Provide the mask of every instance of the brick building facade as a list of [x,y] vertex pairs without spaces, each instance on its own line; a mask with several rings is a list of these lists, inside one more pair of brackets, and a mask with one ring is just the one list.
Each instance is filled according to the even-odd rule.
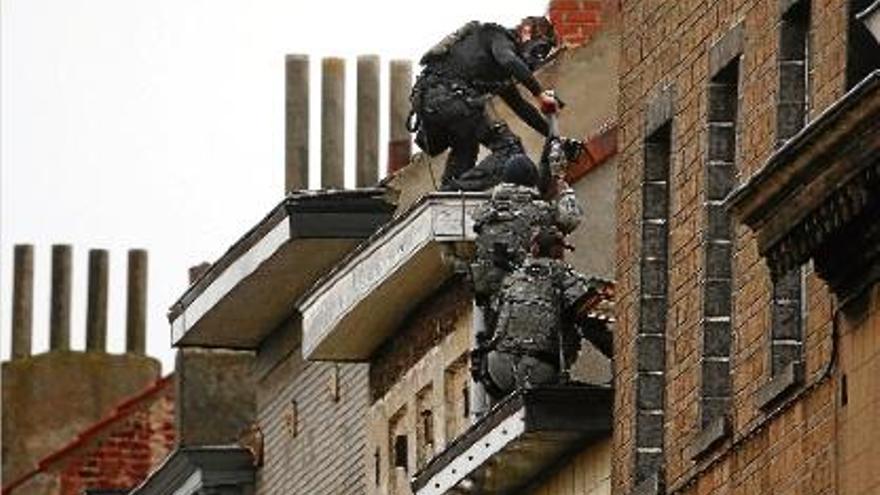
[[[544,494],[873,493],[880,490],[877,407],[880,403],[880,251],[880,166],[876,158],[880,143],[880,48],[854,17],[870,3],[862,0],[619,1],[553,0],[549,12],[567,44],[591,43],[564,52],[540,74],[571,105],[561,123],[563,135],[594,136],[572,182],[588,208],[587,219],[571,237],[580,248],[571,263],[585,272],[606,276],[614,265],[617,297],[612,391],[595,373],[610,375],[609,364],[585,349],[578,362],[602,366],[580,370],[583,384],[515,391],[488,409],[467,372],[470,346],[481,321],[465,280],[453,267],[473,250],[472,213],[486,194],[433,193],[432,172],[438,160],[418,159],[373,189],[293,192],[196,280],[171,310],[172,339],[181,352],[178,364],[178,446],[161,468],[131,493],[208,493],[221,487],[231,493],[529,493]],[[540,138],[523,132],[528,150],[540,149]],[[595,31],[598,22],[613,18],[612,30]]]
[[124,493],[142,481],[172,451],[176,438],[174,419],[174,388],[173,375],[158,380],[144,390],[120,403],[105,417],[77,435],[71,442],[39,461],[35,469],[16,480],[5,480],[9,483],[3,488],[3,493],[14,494],[33,494],[40,493],[64,495],[79,495],[89,490],[119,491]]
[[[867,2],[803,0],[801,1],[625,1],[621,3],[620,136],[618,251],[618,323],[615,347],[616,376],[614,493],[871,493],[879,487],[867,457],[856,457],[854,443],[876,439],[878,430],[873,420],[851,420],[853,394],[846,397],[848,361],[877,362],[876,327],[849,333],[842,305],[807,259],[772,276],[753,230],[731,217],[728,195],[761,170],[774,152],[836,102],[877,64],[878,48],[854,18]],[[876,403],[876,382],[860,377],[859,405]],[[851,339],[873,342],[852,352]]]

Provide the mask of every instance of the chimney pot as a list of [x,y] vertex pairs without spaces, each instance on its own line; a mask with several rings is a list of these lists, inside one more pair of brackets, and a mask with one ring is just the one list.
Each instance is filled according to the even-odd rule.
[[411,139],[410,134],[406,127],[406,123],[410,110],[410,103],[409,98],[412,85],[412,63],[407,60],[393,60],[390,65],[390,112],[389,121],[390,125],[387,174],[391,174],[404,167],[409,163],[411,156]]
[[372,187],[378,182],[379,140],[379,110],[380,88],[380,58],[375,55],[358,56],[357,63],[357,107],[356,172],[356,187]]
[[72,245],[52,245],[52,266],[50,316],[50,350],[70,350],[70,318],[72,263]]
[[322,174],[321,179],[322,189],[344,189],[344,182],[345,110],[345,60],[341,58],[325,58],[322,62],[322,81],[321,168]]
[[33,245],[19,244],[14,247],[14,261],[12,315],[12,338],[11,355],[12,359],[28,358],[32,352],[33,275]]
[[92,249],[89,253],[87,314],[86,325],[86,351],[106,352],[107,330],[107,312],[108,294],[109,260],[108,251],[101,249]]
[[147,293],[148,259],[147,251],[142,249],[133,249],[128,251],[128,268],[126,346],[126,352],[141,355],[145,355],[146,337],[146,315]]
[[308,189],[309,165],[309,58],[305,55],[287,55],[285,62],[286,76],[286,103],[285,154],[286,158],[285,193],[297,190]]

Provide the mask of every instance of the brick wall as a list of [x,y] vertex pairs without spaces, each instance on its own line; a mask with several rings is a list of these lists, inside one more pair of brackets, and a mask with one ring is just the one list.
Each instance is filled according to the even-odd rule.
[[[784,493],[788,490],[816,493],[832,487],[835,379],[826,372],[832,350],[832,305],[826,286],[812,274],[807,273],[805,298],[808,312],[804,325],[805,384],[792,404],[770,411],[756,407],[757,393],[770,379],[771,282],[765,263],[759,258],[752,232],[743,226],[734,226],[732,275],[731,398],[728,433],[694,459],[695,445],[700,439],[703,335],[701,316],[704,301],[706,212],[708,88],[713,69],[713,54],[730,50],[718,43],[739,24],[742,30],[737,127],[736,180],[739,184],[761,167],[775,147],[778,74],[777,48],[781,5],[794,3],[777,0],[674,1],[625,0],[621,3],[622,55],[620,68],[617,295],[618,318],[615,367],[616,389],[613,478],[614,493],[629,493],[634,486],[636,339],[639,311],[643,165],[647,110],[660,93],[670,89],[675,94],[672,113],[668,255],[668,291],[664,444],[666,485],[669,492],[710,493],[733,489],[734,493]],[[809,114],[812,118],[843,94],[846,47],[846,8],[844,0],[813,0],[812,10],[811,43]],[[736,52],[714,57],[737,57]]]
[[877,438],[880,433],[880,415],[876,414],[880,406],[880,310],[880,286],[875,286],[862,303],[866,306],[862,314],[842,319],[840,329],[839,393],[837,402],[839,413],[837,422],[833,427],[838,438],[839,485],[837,493],[856,494],[880,493],[880,443]]
[[581,45],[590,40],[594,33],[612,17],[616,14],[618,1],[614,0],[551,0],[548,7],[548,15],[563,43],[567,45]]
[[58,451],[40,461],[39,468],[15,487],[4,487],[4,493],[20,494],[81,495],[87,489],[130,489],[146,478],[150,471],[156,468],[172,450],[176,438],[174,420],[174,388],[171,378],[167,376],[139,395],[117,406],[113,413],[78,435],[77,439]]
[[173,447],[175,439],[173,387],[168,386],[157,399],[145,409],[136,411],[119,421],[106,436],[94,442],[82,455],[76,456],[67,464],[61,473],[61,495],[80,495],[86,488],[117,489],[131,488],[141,482],[166,457]]

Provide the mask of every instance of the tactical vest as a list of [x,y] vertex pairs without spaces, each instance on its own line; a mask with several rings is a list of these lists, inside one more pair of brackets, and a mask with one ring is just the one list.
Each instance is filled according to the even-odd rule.
[[413,88],[417,88],[423,84],[434,84],[438,81],[454,81],[461,85],[463,90],[476,90],[475,96],[482,94],[495,93],[509,84],[509,80],[500,81],[476,79],[472,77],[466,77],[463,70],[449,56],[452,47],[470,35],[479,35],[491,32],[499,33],[517,43],[516,39],[512,33],[503,26],[493,23],[483,23],[476,21],[471,21],[460,28],[446,36],[423,55],[419,63],[425,67]]
[[559,356],[559,335],[561,322],[563,301],[557,281],[558,261],[545,258],[529,258],[520,268],[508,276],[503,283],[499,298],[500,302],[497,324],[493,347],[500,351],[515,354],[523,354],[553,360]]
[[460,28],[445,37],[426,52],[420,60],[420,65],[426,65],[441,61],[449,52],[452,46],[465,37],[479,30],[481,23],[477,21],[470,21]]
[[474,230],[478,234],[476,239],[477,259],[491,260],[496,263],[502,260],[508,261],[514,267],[519,265],[528,253],[534,227],[552,224],[554,220],[554,211],[550,204],[538,198],[537,191],[531,188],[509,184],[502,184],[496,187],[490,200],[474,214]]

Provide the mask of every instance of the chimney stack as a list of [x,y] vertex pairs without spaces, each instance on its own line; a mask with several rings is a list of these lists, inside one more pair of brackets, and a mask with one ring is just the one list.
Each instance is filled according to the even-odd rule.
[[108,251],[101,249],[91,249],[89,253],[86,333],[86,351],[106,352],[107,332],[107,314],[108,292],[109,260]]
[[356,175],[356,188],[373,187],[378,181],[379,139],[380,61],[379,56],[371,55],[357,57],[357,100]]
[[11,358],[16,359],[26,358],[31,355],[33,300],[33,245],[22,244],[14,247],[13,299],[12,304],[12,335]]
[[309,58],[305,55],[287,55],[285,60],[286,74],[286,100],[285,153],[286,166],[285,181],[285,194],[295,190],[308,189],[309,165]]
[[345,128],[344,114],[345,100],[345,60],[341,58],[325,58],[322,62],[322,98],[321,149],[321,184],[323,189],[344,189],[344,164]]
[[409,163],[411,155],[411,143],[410,134],[406,127],[406,123],[410,110],[410,103],[409,98],[412,85],[412,71],[411,62],[407,60],[393,60],[390,65],[390,112],[389,123],[390,127],[387,171],[389,175],[404,167]]
[[53,245],[52,250],[50,320],[50,350],[54,351],[61,350],[70,350],[71,287],[72,267],[72,247],[68,245]]
[[126,327],[126,352],[144,356],[146,343],[146,315],[147,293],[147,274],[148,264],[147,251],[142,249],[133,249],[128,252],[127,322]]

